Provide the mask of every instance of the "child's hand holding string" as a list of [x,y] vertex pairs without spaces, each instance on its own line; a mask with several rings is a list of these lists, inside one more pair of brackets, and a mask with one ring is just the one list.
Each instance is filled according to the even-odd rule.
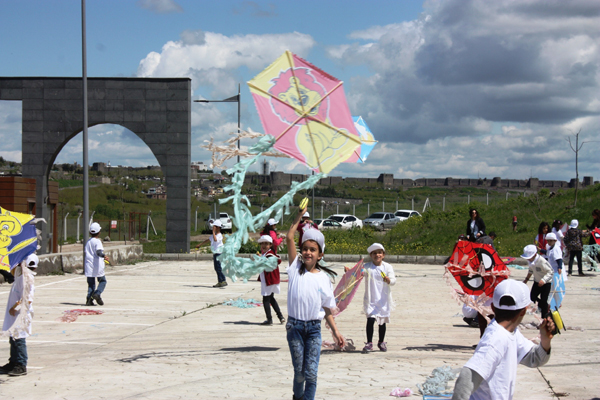
[[554,336],[553,332],[555,331],[556,327],[554,322],[550,316],[547,316],[542,322],[539,328],[540,332],[541,343],[540,343],[546,352],[549,352],[551,347],[550,341]]

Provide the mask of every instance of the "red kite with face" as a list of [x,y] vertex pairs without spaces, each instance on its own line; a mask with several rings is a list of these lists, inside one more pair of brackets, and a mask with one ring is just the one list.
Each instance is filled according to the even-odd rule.
[[502,260],[491,245],[476,243],[464,240],[459,240],[454,248],[453,253],[447,266],[447,269],[456,280],[465,294],[474,295],[480,295],[485,293],[488,297],[492,297],[496,285],[509,276],[510,272]]

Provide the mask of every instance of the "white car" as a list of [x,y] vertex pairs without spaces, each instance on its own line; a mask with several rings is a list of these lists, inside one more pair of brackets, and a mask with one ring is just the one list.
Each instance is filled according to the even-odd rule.
[[378,230],[390,229],[394,227],[400,220],[394,214],[386,212],[377,212],[374,213],[364,220],[364,224]]
[[[219,218],[222,224],[221,230],[223,231],[227,231],[231,232],[232,230],[232,223],[231,219],[228,214],[224,212],[220,212],[219,214]],[[208,230],[212,230],[214,218],[212,218],[212,214],[211,216],[210,214],[206,224]]]
[[412,210],[403,209],[395,211],[394,215],[400,219],[400,221],[402,221],[406,220],[411,217],[421,216],[420,213],[414,210]]
[[328,219],[315,219],[313,222],[317,225],[319,230],[340,229],[342,229],[342,225],[338,222],[334,220]]
[[354,216],[347,214],[336,214],[327,218],[328,220],[332,220],[336,221],[341,224],[343,229],[360,228],[364,227],[363,226],[363,221]]

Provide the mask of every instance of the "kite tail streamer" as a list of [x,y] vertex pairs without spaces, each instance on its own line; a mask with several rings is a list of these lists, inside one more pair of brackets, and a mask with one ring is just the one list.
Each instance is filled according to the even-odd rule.
[[229,235],[223,249],[220,259],[224,274],[234,281],[241,278],[244,282],[263,271],[273,271],[277,266],[277,261],[275,257],[268,258],[254,255],[249,258],[235,257],[241,246],[249,241],[249,232],[255,232],[264,226],[273,213],[276,219],[282,219],[283,213],[290,214],[289,209],[293,204],[293,197],[298,191],[312,188],[326,174],[318,174],[310,177],[302,183],[293,182],[289,191],[270,207],[253,218],[250,208],[251,204],[247,196],[242,194],[242,188],[247,170],[253,164],[261,157],[263,153],[269,151],[273,146],[276,140],[273,136],[265,135],[250,150],[254,157],[239,162],[234,167],[227,170],[227,174],[233,174],[232,183],[224,188],[224,192],[233,192],[231,196],[219,200],[221,204],[231,201],[234,209],[234,215],[231,222],[236,226],[237,231]]
[[600,272],[600,268],[597,261],[595,260],[600,259],[600,246],[599,244],[596,244],[592,245],[584,245],[583,248],[583,252],[584,256],[587,256],[589,261],[591,264],[591,270],[594,270],[596,272]]

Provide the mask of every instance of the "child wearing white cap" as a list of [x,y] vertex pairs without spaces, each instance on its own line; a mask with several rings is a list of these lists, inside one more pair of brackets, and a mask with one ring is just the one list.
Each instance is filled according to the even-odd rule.
[[537,247],[534,245],[526,245],[521,257],[527,260],[529,264],[529,271],[523,283],[527,284],[527,283],[533,274],[534,279],[534,283],[531,290],[530,298],[533,303],[537,302],[541,312],[542,318],[546,318],[548,311],[548,300],[551,288],[553,277],[553,270],[549,262],[538,254],[537,253]]
[[300,249],[301,253],[298,257],[294,241],[294,234],[306,209],[300,209],[286,236],[286,241],[290,265],[287,269],[288,277],[288,296],[287,300],[288,320],[286,325],[287,339],[291,355],[294,372],[293,389],[293,399],[313,400],[316,394],[318,367],[321,350],[321,320],[325,318],[330,328],[337,344],[341,347],[345,347],[345,340],[338,330],[333,317],[331,309],[336,307],[331,278],[336,273],[321,264],[325,247],[324,235],[316,229],[310,229],[304,232]]
[[272,306],[281,324],[282,324],[286,321],[281,312],[278,304],[274,297],[274,294],[280,294],[280,278],[279,265],[281,261],[280,257],[276,255],[273,249],[273,240],[271,236],[267,235],[264,235],[259,238],[258,242],[261,248],[261,255],[268,258],[273,257],[277,257],[277,266],[273,271],[267,272],[264,271],[260,273],[259,280],[261,283],[261,294],[263,297],[263,305],[267,319],[261,325],[273,325],[271,310],[271,306]]
[[511,279],[506,279],[497,285],[494,292],[492,307],[496,316],[488,326],[476,349],[474,354],[461,370],[460,374],[456,382],[452,399],[457,400],[473,399],[478,400],[488,399],[509,400],[513,398],[518,364],[534,368],[545,365],[550,358],[551,342],[555,325],[550,317],[545,318],[540,325],[540,335],[541,341],[539,345],[535,345],[521,334],[518,327],[526,313],[526,309],[530,302],[527,285]]
[[379,243],[373,243],[367,250],[372,260],[364,265],[365,289],[363,304],[363,310],[367,318],[366,332],[367,334],[367,341],[363,349],[365,353],[373,350],[373,345],[372,341],[374,332],[374,325],[376,321],[379,328],[378,334],[379,334],[378,348],[383,352],[387,351],[387,345],[385,341],[386,323],[390,323],[390,314],[394,307],[394,304],[391,292],[391,286],[395,285],[396,281],[394,271],[391,265],[384,261],[385,253],[384,247]]
[[302,214],[302,221],[301,221],[296,229],[299,233],[298,246],[300,248],[302,244],[302,241],[304,232],[310,229],[314,229],[318,230],[318,226],[310,219],[310,215],[308,211],[307,211]]
[[[85,259],[84,272],[86,276],[88,285],[88,291],[86,299],[86,306],[93,306],[94,299],[100,305],[105,305],[101,296],[107,284],[105,273],[105,260],[109,259],[104,253],[102,241],[98,238],[101,228],[99,224],[95,222],[90,225],[89,229],[91,236],[85,246]],[[98,286],[96,289],[96,278],[98,282]]]
[[10,355],[9,362],[0,368],[0,374],[7,374],[10,376],[22,376],[27,374],[27,364],[28,358],[26,342],[26,338],[32,334],[32,327],[33,309],[32,304],[34,296],[34,275],[40,259],[34,254],[30,254],[24,261],[12,268],[10,272],[14,275],[15,279],[12,285],[8,298],[7,306],[2,328],[3,334],[9,336],[10,348]]
[[221,267],[220,257],[223,250],[223,236],[221,232],[222,222],[217,218],[212,224],[212,233],[208,239],[198,244],[197,247],[203,246],[205,244],[210,242],[211,251],[213,254],[213,261],[214,269],[217,275],[218,281],[213,287],[218,288],[227,286],[226,278],[222,271],[222,265]]
[[274,254],[276,254],[279,246],[283,240],[283,236],[278,235],[275,226],[277,225],[278,221],[273,218],[269,218],[267,223],[263,229],[260,233],[261,236],[266,235],[270,236],[272,239],[272,244],[271,248]]

